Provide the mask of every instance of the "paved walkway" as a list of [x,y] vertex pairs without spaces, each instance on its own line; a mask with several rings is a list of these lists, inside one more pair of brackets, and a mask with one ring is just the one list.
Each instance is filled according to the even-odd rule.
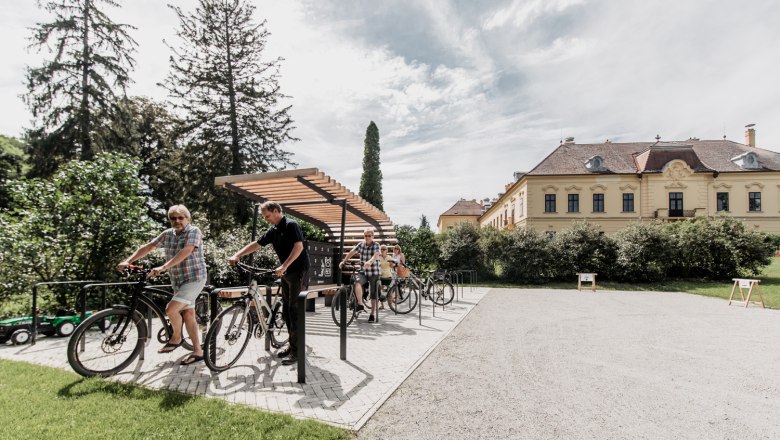
[[[144,361],[138,361],[112,379],[124,382],[132,382],[154,389],[164,389],[216,398],[304,418],[312,418],[342,427],[357,430],[482,298],[488,289],[466,287],[460,301],[442,310],[438,307],[434,318],[429,301],[423,302],[422,326],[416,312],[406,315],[393,315],[391,311],[384,310],[379,324],[368,324],[364,313],[359,322],[349,327],[347,361],[340,360],[338,330],[332,320],[329,308],[325,308],[319,298],[315,313],[307,313],[307,384],[298,384],[296,366],[282,366],[278,359],[264,351],[264,341],[253,339],[239,362],[231,370],[213,375],[203,363],[186,366],[178,365],[188,352],[180,349],[171,354],[156,354],[159,346],[156,342],[147,347]],[[71,370],[65,354],[67,339],[40,337],[36,345],[15,346],[7,345],[0,347],[0,358],[19,360]]]

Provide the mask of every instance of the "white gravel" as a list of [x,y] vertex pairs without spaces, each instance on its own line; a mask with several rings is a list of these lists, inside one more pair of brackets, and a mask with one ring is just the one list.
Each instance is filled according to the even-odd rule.
[[587,439],[764,439],[780,439],[780,311],[727,304],[725,300],[678,293],[638,292],[585,292],[553,290],[493,289],[358,432],[357,439]]

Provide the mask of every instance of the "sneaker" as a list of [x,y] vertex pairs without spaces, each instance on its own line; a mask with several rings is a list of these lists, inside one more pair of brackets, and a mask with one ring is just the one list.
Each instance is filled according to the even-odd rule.
[[281,364],[284,365],[292,365],[297,364],[298,360],[296,355],[293,354],[289,356],[282,360]]
[[371,314],[368,319],[368,322],[374,322],[375,320],[374,316],[375,315]]
[[277,357],[280,358],[284,358],[290,356],[292,353],[292,351],[290,347],[288,346],[287,348],[277,353]]
[[364,305],[358,304],[356,306],[356,311],[359,312],[364,311],[365,309]]

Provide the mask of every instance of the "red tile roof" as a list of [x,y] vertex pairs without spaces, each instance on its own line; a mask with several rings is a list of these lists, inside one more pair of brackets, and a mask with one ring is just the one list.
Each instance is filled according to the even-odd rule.
[[[642,172],[660,172],[663,166],[671,160],[676,159],[684,160],[696,172],[737,172],[780,171],[780,153],[725,140],[687,140],[689,141],[620,143],[582,144],[566,143],[561,145],[528,173],[529,175],[614,174],[632,174]],[[731,158],[747,152],[757,153],[761,167],[755,170],[746,170],[732,162]],[[590,172],[584,164],[595,154],[603,158],[606,171]]]
[[474,215],[478,216],[482,214],[482,206],[474,200],[459,200],[448,210],[440,216],[453,215]]

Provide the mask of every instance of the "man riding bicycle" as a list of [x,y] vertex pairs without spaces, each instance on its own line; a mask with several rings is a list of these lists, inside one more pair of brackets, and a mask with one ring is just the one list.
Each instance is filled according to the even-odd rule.
[[374,322],[377,304],[378,294],[378,284],[379,276],[381,271],[379,262],[380,254],[380,248],[379,244],[373,241],[374,232],[373,228],[366,228],[364,231],[364,240],[359,243],[347,254],[342,262],[338,266],[343,269],[344,263],[357,254],[360,259],[360,267],[364,270],[357,274],[354,288],[358,303],[357,310],[364,310],[363,297],[363,284],[368,283],[371,302],[371,311],[368,322]]

